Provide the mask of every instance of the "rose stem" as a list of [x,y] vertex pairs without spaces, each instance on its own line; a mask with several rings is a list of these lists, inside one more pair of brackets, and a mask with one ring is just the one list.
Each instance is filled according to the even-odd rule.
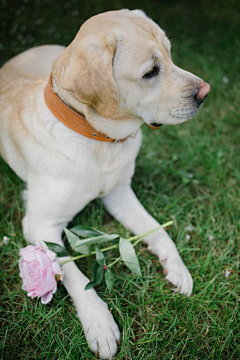
[[[173,221],[168,221],[170,222],[167,222],[154,229],[140,235],[138,235],[131,237],[125,240],[131,241],[138,240],[134,245],[134,246],[139,242],[140,242],[142,238],[151,234],[163,228],[165,228],[173,224]],[[84,254],[74,257],[72,257],[67,260],[60,263],[60,265],[66,264],[66,263],[90,256],[95,254],[96,252],[94,251],[88,254]],[[115,245],[114,245],[101,249],[102,252],[106,252],[106,251],[114,249],[120,246],[117,244]]]

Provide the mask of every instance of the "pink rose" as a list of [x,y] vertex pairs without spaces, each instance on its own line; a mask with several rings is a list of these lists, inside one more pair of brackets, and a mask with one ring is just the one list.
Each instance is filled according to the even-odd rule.
[[23,280],[22,289],[28,292],[28,296],[33,298],[37,297],[41,297],[41,301],[44,305],[50,302],[57,288],[57,283],[56,279],[59,280],[61,279],[63,274],[59,264],[56,260],[56,254],[48,249],[44,250],[39,246],[34,246],[30,245],[20,250],[20,260],[19,262],[20,276]]

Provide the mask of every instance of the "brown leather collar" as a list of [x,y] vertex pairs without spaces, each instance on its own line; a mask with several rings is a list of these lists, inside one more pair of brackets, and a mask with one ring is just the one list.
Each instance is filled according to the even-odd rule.
[[[50,76],[44,92],[45,101],[48,107],[55,117],[56,117],[67,126],[73,130],[85,136],[96,140],[108,142],[119,142],[113,139],[102,133],[95,130],[88,122],[85,117],[76,111],[71,108],[65,103],[61,99],[52,89],[52,73]],[[126,139],[122,140],[119,141],[123,143]]]

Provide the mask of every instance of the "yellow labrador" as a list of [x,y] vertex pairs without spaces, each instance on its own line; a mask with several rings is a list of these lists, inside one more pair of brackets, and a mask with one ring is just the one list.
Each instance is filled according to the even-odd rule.
[[[141,11],[120,10],[104,13],[93,17],[84,23],[72,43],[66,48],[55,45],[37,47],[24,52],[7,62],[0,71],[1,88],[0,149],[3,158],[22,180],[27,183],[27,189],[24,193],[26,204],[26,212],[23,222],[24,237],[32,244],[41,239],[62,244],[61,234],[65,225],[93,199],[100,197],[109,212],[128,229],[137,235],[159,226],[158,222],[147,212],[138,200],[131,188],[131,179],[134,173],[135,160],[141,144],[141,125],[145,123],[156,128],[162,124],[179,124],[193,117],[199,109],[210,89],[209,85],[196,76],[177,67],[171,60],[170,43],[164,32]],[[65,275],[63,282],[74,302],[91,350],[98,353],[102,359],[111,358],[117,352],[117,343],[120,339],[119,329],[106,305],[98,296],[94,289],[84,291],[85,286],[89,281],[73,262],[63,265]],[[150,251],[157,255],[167,274],[166,279],[175,285],[180,293],[190,295],[193,287],[191,275],[179,255],[174,243],[163,229],[145,239]],[[51,72],[54,90],[65,103],[86,117],[88,123],[96,130],[115,140],[128,139],[123,142],[104,142],[89,138],[74,131],[58,120],[48,108],[44,99],[44,90]]]

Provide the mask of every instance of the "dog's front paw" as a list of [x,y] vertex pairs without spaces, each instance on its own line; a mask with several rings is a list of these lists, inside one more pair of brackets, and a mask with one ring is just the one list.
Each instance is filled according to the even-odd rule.
[[108,309],[107,304],[97,297],[93,297],[87,306],[78,313],[82,324],[87,341],[90,348],[93,352],[102,359],[111,359],[116,354],[117,350],[117,343],[120,344],[120,333],[117,324],[116,324],[112,315]]
[[164,273],[166,276],[166,280],[170,282],[174,285],[176,286],[175,292],[176,291],[180,292],[180,294],[185,294],[189,297],[192,293],[193,287],[193,281],[190,273],[187,268],[184,264],[180,256],[177,253],[177,256],[169,256],[160,259],[160,262],[164,269]]
[[158,256],[160,262],[164,269],[164,273],[166,276],[166,280],[170,282],[177,287],[174,290],[186,295],[190,296],[192,292],[193,288],[193,281],[190,273],[187,268],[184,264],[182,260],[174,243],[165,230],[161,230],[148,241],[148,247],[150,251]]

